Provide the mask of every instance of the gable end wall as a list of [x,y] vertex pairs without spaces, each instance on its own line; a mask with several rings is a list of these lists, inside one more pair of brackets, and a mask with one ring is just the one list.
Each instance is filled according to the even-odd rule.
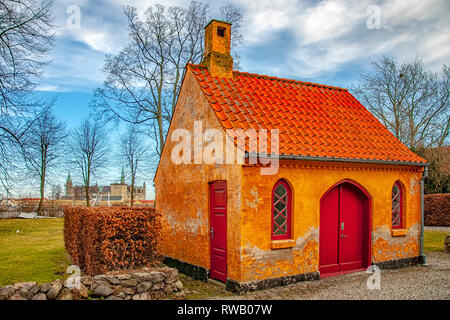
[[[155,179],[156,207],[162,214],[162,228],[161,252],[164,256],[210,270],[209,215],[209,183],[214,181],[227,180],[227,246],[228,279],[240,279],[240,217],[241,195],[240,182],[242,169],[240,165],[174,164],[171,159],[171,151],[178,141],[172,142],[171,136],[175,129],[180,128],[189,130],[193,136],[194,121],[201,121],[203,129],[218,129],[223,131],[225,140],[225,132],[201,90],[197,81],[190,70],[187,70],[162,155]],[[192,151],[191,160],[195,159]]]

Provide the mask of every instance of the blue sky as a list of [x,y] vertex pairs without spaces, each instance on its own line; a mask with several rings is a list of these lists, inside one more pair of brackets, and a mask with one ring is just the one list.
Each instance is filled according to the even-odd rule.
[[[370,72],[370,59],[376,59],[383,55],[394,57],[401,61],[421,57],[427,68],[438,72],[443,64],[450,65],[450,0],[393,0],[389,1],[359,0],[312,1],[292,0],[240,0],[220,1],[207,1],[213,14],[224,4],[229,3],[239,8],[243,16],[242,31],[244,40],[239,49],[241,71],[277,76],[349,88],[362,72]],[[93,90],[103,83],[102,67],[105,55],[117,53],[127,42],[127,28],[122,9],[124,5],[133,5],[142,13],[148,5],[159,3],[166,5],[186,5],[188,1],[74,0],[55,0],[54,14],[56,29],[56,43],[51,55],[52,63],[45,68],[43,79],[37,88],[45,95],[58,95],[55,113],[72,127],[89,114],[88,106]],[[74,5],[80,8],[80,29],[69,29],[66,22],[72,16],[66,10]],[[111,183],[113,178],[108,176],[102,183]],[[120,168],[111,175],[120,175]],[[148,196],[153,198],[153,191],[149,191]]]

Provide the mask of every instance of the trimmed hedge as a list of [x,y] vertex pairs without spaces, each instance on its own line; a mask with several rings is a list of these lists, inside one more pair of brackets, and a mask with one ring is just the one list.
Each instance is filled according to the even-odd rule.
[[154,265],[161,262],[161,257],[158,253],[158,243],[161,230],[160,215],[154,208],[104,207],[67,207],[63,210],[65,214],[64,225],[64,235],[65,247],[71,258],[72,262],[77,265],[89,275],[102,274],[114,270],[128,270],[143,266]]
[[427,226],[445,226],[450,227],[450,194],[430,194],[424,196],[424,224]]

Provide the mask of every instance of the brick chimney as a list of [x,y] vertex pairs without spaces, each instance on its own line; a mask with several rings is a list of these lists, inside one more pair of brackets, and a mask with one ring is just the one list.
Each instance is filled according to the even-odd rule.
[[233,78],[233,60],[230,54],[231,36],[231,25],[230,23],[217,20],[212,20],[205,28],[205,45],[204,60],[202,61],[202,65],[206,66],[210,74],[213,76]]

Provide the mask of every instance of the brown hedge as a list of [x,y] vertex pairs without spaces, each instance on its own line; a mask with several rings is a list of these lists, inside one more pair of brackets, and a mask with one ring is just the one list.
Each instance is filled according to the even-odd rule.
[[92,208],[82,207],[67,207],[63,210],[65,214],[64,225],[64,235],[65,247],[71,258],[72,262],[77,265],[89,275],[101,274],[113,270],[125,270],[155,264],[161,261],[158,251],[158,243],[161,229],[160,214],[153,208],[105,207],[96,207]]
[[450,227],[450,194],[432,194],[424,196],[424,224],[427,226],[445,226]]

